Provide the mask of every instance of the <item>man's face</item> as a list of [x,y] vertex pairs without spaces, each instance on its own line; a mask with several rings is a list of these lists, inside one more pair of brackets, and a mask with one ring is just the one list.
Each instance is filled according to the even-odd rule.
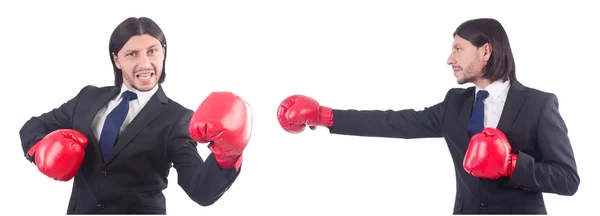
[[478,48],[466,40],[457,35],[452,45],[452,51],[447,61],[447,65],[451,65],[458,84],[463,84],[471,82],[477,82],[484,73],[484,69],[491,54],[491,48],[488,43],[479,48]]
[[117,68],[121,69],[123,77],[123,82],[128,88],[140,91],[149,91],[157,84],[162,72],[165,49],[157,39],[147,34],[131,37],[117,54],[113,53],[113,57]]

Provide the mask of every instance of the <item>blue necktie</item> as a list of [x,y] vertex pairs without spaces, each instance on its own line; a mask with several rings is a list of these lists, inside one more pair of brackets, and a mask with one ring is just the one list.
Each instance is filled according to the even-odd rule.
[[137,95],[130,91],[126,91],[122,93],[122,101],[108,114],[104,123],[99,142],[100,147],[104,161],[106,162],[111,153],[116,141],[120,131],[120,129],[126,117],[129,110],[129,101],[137,99]]
[[476,134],[481,132],[484,128],[484,105],[483,100],[488,97],[489,93],[485,90],[481,90],[477,92],[476,97],[475,105],[473,109],[472,115],[470,120],[468,126],[469,135],[472,136]]

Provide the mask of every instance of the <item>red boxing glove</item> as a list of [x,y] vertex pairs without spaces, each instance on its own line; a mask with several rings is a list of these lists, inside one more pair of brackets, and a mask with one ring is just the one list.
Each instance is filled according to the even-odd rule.
[[299,133],[304,131],[307,125],[313,130],[318,126],[323,126],[328,127],[333,125],[333,112],[331,108],[319,105],[319,104],[315,99],[301,95],[292,95],[282,101],[277,110],[277,118],[282,128],[289,133]]
[[213,154],[217,162],[221,168],[234,168],[238,172],[241,165],[243,152],[249,141],[252,130],[252,112],[248,103],[238,96],[229,92],[212,92],[201,104],[192,117],[189,127],[189,133],[192,138],[200,143],[212,143],[209,147]]
[[491,179],[497,179],[501,177],[510,177],[514,171],[518,156],[517,154],[511,154],[511,146],[503,132],[494,128],[485,128],[481,133],[474,135],[471,139],[463,162],[463,166],[466,171],[476,177]]
[[73,178],[82,164],[85,154],[85,149],[88,143],[87,137],[78,131],[69,129],[61,129],[52,132],[36,143],[27,153],[29,158],[33,157],[37,166],[39,171],[50,178],[60,181],[68,181]]

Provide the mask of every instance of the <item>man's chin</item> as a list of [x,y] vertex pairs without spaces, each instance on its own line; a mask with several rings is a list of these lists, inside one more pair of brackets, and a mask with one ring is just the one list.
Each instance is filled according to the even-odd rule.
[[141,92],[145,92],[150,91],[159,83],[154,82],[156,83],[150,84],[137,84],[133,86],[134,88],[135,89]]
[[466,78],[464,77],[459,77],[461,78],[457,78],[457,82],[460,86],[461,85],[473,82],[473,79]]
[[469,82],[462,80],[457,80],[457,84],[462,85],[466,84],[467,83]]

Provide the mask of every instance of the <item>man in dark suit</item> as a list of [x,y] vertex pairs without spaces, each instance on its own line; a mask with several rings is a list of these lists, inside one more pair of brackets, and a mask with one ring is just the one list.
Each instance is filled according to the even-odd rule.
[[[251,114],[248,106],[241,98],[226,92],[211,93],[195,113],[167,97],[160,84],[165,80],[166,40],[162,30],[151,18],[127,18],[117,26],[110,38],[109,51],[115,74],[115,85],[105,87],[85,86],[76,96],[59,107],[27,121],[19,132],[25,156],[36,165],[43,174],[60,181],[68,181],[74,177],[74,181],[67,214],[166,214],[165,198],[162,191],[167,187],[167,177],[172,166],[177,170],[178,183],[192,200],[202,206],[212,205],[227,191],[239,175],[243,151],[249,140],[251,129]],[[212,153],[204,162],[196,150],[197,142],[209,143]]]
[[558,110],[558,98],[553,94],[527,87],[518,82],[515,75],[515,65],[508,38],[501,24],[493,19],[474,19],[463,23],[455,30],[453,48],[447,63],[452,66],[459,84],[474,83],[475,87],[450,89],[442,102],[422,110],[406,109],[397,111],[389,110],[341,110],[319,105],[317,101],[307,96],[297,95],[288,97],[281,103],[277,115],[282,128],[291,133],[301,133],[307,125],[313,130],[318,126],[328,127],[330,133],[348,135],[412,139],[417,138],[445,138],[455,166],[457,190],[453,214],[547,214],[542,193],[551,193],[570,196],[576,193],[580,181],[566,126]]

